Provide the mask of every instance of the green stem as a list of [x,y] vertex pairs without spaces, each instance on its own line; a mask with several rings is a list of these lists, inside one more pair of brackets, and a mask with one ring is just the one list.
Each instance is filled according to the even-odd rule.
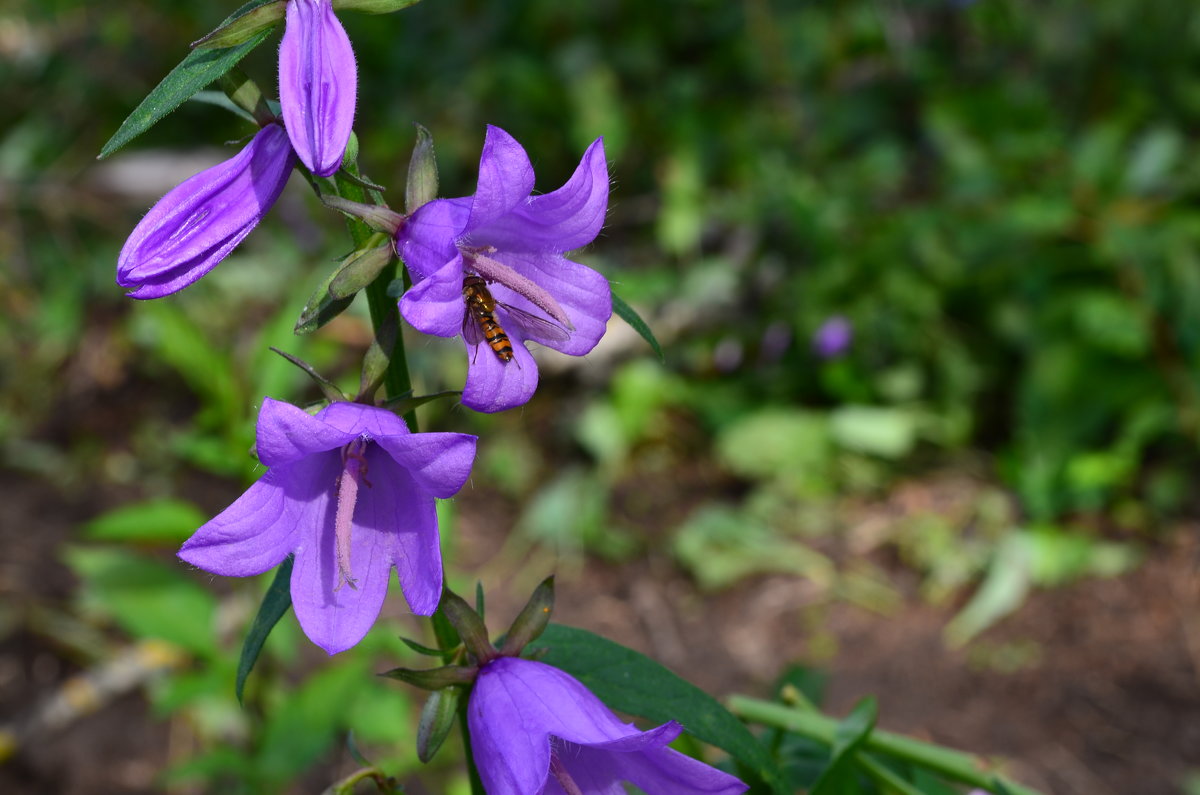
[[[1039,795],[1036,791],[1020,786],[993,772],[987,771],[988,763],[976,756],[876,729],[864,741],[863,750],[896,758],[928,769],[949,779],[992,792],[998,783],[1013,795]],[[728,703],[730,711],[748,721],[793,732],[827,745],[833,746],[838,725],[837,720],[815,712],[804,711],[787,706],[741,696],[732,696]]]

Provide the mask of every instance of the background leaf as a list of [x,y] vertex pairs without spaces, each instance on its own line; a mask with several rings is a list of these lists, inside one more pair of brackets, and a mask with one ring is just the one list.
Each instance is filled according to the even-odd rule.
[[290,582],[294,559],[290,555],[280,565],[264,597],[257,614],[244,641],[236,675],[235,692],[240,703],[243,699],[243,695],[246,679],[253,668],[264,644],[271,631],[291,606]]

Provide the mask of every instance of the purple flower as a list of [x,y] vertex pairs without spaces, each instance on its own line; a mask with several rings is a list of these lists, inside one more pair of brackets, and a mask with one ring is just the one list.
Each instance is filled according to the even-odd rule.
[[279,52],[279,89],[282,112],[289,137],[300,159],[311,172],[319,176],[329,176],[340,168],[351,133],[356,104],[357,78],[356,65],[348,36],[333,11],[331,0],[291,0],[287,3],[285,29]]
[[294,163],[294,155],[283,128],[276,123],[262,128],[238,155],[191,177],[170,191],[152,208],[135,228],[124,245],[118,259],[117,284],[129,290],[128,295],[140,299],[158,298],[178,291],[197,281],[228,255],[257,224],[278,198],[286,183]]
[[366,634],[381,610],[392,568],[396,568],[405,597],[414,614],[429,615],[436,611],[443,583],[434,497],[446,498],[457,492],[470,473],[477,437],[454,433],[410,433],[402,420],[387,410],[346,402],[333,403],[314,416],[294,406],[266,398],[257,421],[257,453],[269,470],[226,510],[200,528],[181,548],[179,558],[208,571],[228,577],[261,574],[295,553],[290,591],[298,620],[308,637],[332,655],[353,646]]
[[488,795],[608,795],[625,792],[620,783],[629,782],[649,795],[735,795],[748,789],[740,780],[666,747],[683,731],[675,721],[645,732],[619,720],[595,695],[567,673],[540,662],[501,656],[481,668],[470,696],[468,714],[472,753]]
[[602,139],[593,142],[569,181],[555,192],[531,197],[535,174],[523,148],[505,131],[489,125],[480,163],[478,187],[473,197],[434,201],[421,206],[397,232],[396,247],[416,283],[401,299],[400,312],[410,324],[422,332],[445,337],[463,335],[468,351],[469,366],[462,403],[481,412],[496,412],[528,402],[539,381],[536,363],[523,344],[528,339],[571,355],[585,355],[597,344],[611,315],[611,293],[607,280],[594,270],[564,258],[564,253],[589,244],[601,230],[606,212],[609,184]]
[[850,321],[845,317],[838,314],[827,319],[815,332],[812,339],[812,346],[815,353],[822,358],[828,359],[840,356],[848,349],[853,339],[853,328]]

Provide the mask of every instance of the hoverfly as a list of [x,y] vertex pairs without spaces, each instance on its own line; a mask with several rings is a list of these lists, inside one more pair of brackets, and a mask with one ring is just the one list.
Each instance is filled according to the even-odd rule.
[[506,321],[526,332],[531,338],[562,342],[569,339],[570,334],[566,329],[554,322],[513,306],[497,301],[492,295],[484,279],[475,275],[468,275],[464,277],[462,292],[466,307],[462,327],[462,336],[469,346],[475,346],[485,340],[501,362],[506,364],[514,359],[514,351],[508,335],[496,318],[496,307],[503,309],[506,315]]

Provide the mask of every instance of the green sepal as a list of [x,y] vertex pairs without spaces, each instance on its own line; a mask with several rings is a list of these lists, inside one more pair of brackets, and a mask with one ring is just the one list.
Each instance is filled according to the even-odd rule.
[[290,583],[294,560],[290,554],[278,568],[275,575],[260,605],[259,609],[243,643],[235,680],[235,693],[239,703],[242,703],[245,683],[258,658],[265,641],[274,627],[291,606]]
[[322,195],[321,200],[326,206],[339,211],[351,217],[362,221],[376,232],[384,232],[394,236],[404,223],[405,217],[384,206],[353,201],[334,195]]
[[410,215],[423,205],[437,198],[438,188],[438,172],[432,137],[428,130],[420,124],[416,124],[417,132],[417,140],[410,159],[406,188],[406,210]]
[[394,253],[389,238],[383,233],[376,233],[369,238],[365,246],[345,257],[329,281],[329,295],[335,300],[351,298],[358,292],[368,286],[391,261]]
[[380,674],[380,676],[396,679],[425,690],[434,691],[457,685],[467,685],[473,682],[478,673],[478,668],[474,666],[447,665],[438,668],[421,670],[404,668],[395,668]]
[[359,392],[355,399],[359,403],[373,404],[375,394],[383,383],[390,363],[390,353],[394,348],[398,331],[395,315],[388,315],[381,323],[364,357],[361,373]]
[[251,116],[260,126],[270,123],[274,116],[267,104],[260,88],[240,68],[234,67],[220,78],[221,89],[233,104]]
[[419,0],[333,0],[332,6],[336,11],[349,10],[372,14],[380,14],[391,13],[402,10],[416,4]]
[[432,692],[423,706],[418,726],[417,743],[418,757],[422,763],[428,763],[435,755],[455,725],[459,705],[464,689],[458,686]]
[[[226,73],[268,36],[269,30],[262,30],[241,44],[219,50],[207,49],[192,50],[143,100],[123,122],[117,131],[102,148],[97,159],[104,159],[147,130],[195,94],[208,86]],[[252,8],[262,4],[263,0],[252,0],[225,20],[225,24]]]
[[260,0],[245,5],[219,27],[190,45],[194,49],[222,49],[242,44],[261,32],[268,31],[284,19],[286,10],[286,0]]
[[437,399],[461,396],[461,391],[443,391],[436,393],[419,396],[412,396],[411,392],[388,399],[383,405],[395,413],[402,416],[409,413],[419,406]]
[[550,621],[554,603],[554,579],[552,575],[540,583],[508,631],[500,651],[502,656],[518,656],[525,647],[542,635]]
[[613,311],[642,337],[651,347],[661,362],[665,362],[665,357],[662,348],[646,323],[630,305],[613,292],[612,301]]
[[415,652],[426,656],[441,657],[444,655],[443,650],[429,647],[422,644],[414,640],[401,636],[399,638],[407,647]]
[[486,624],[486,606],[484,589],[481,581],[477,581],[475,591],[475,611]]
[[467,650],[482,664],[497,657],[496,651],[489,641],[487,629],[481,618],[466,601],[448,589],[444,588],[439,610],[456,631]]
[[310,333],[320,328],[349,307],[353,300],[353,295],[345,298],[337,299],[330,294],[331,283],[340,271],[334,270],[314,292],[305,304],[294,328],[294,334],[301,335]]
[[317,384],[323,395],[329,402],[342,402],[350,399],[333,382],[318,373],[312,366],[295,356],[274,347],[268,349],[281,356],[305,372]]

